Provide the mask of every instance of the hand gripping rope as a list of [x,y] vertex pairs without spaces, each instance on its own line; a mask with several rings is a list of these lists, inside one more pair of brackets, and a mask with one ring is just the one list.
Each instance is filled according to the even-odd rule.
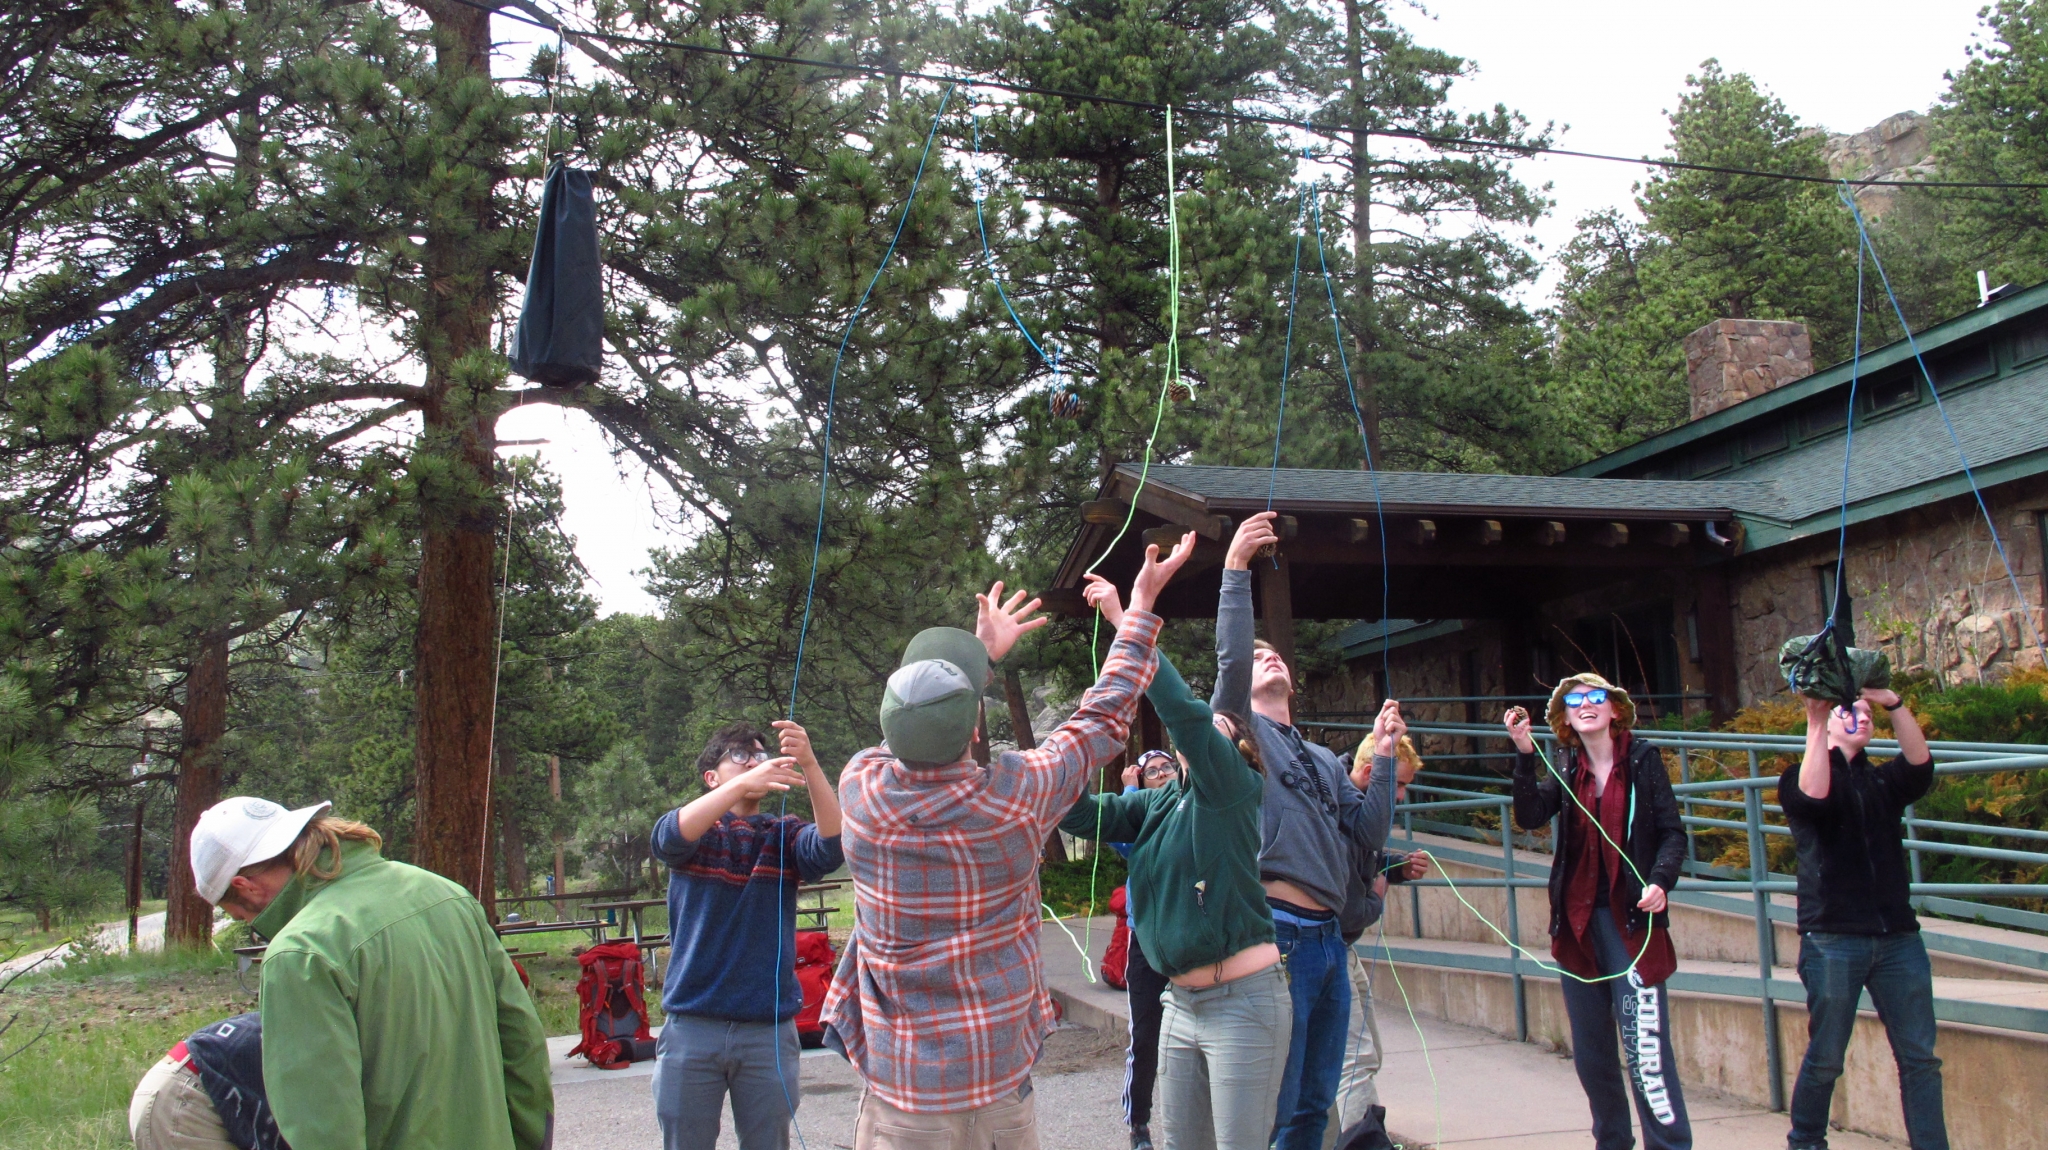
[[[848,344],[868,300],[891,260],[903,233],[931,154],[937,130],[954,91],[951,86],[945,89],[927,135],[914,180],[885,253],[858,300],[839,343],[831,370],[823,429],[820,492],[812,557],[799,633],[787,715],[795,721],[804,650],[811,617],[824,533],[831,463],[831,437],[836,399],[836,385]],[[807,1143],[796,1119],[794,1101],[781,1063],[779,1035],[775,1043],[777,1076],[801,1147],[807,1150]],[[783,971],[782,932],[778,926],[775,964],[771,973],[776,985],[771,996],[779,1003],[780,981]],[[788,840],[784,837],[778,845],[777,904],[780,908],[788,859],[782,856]],[[787,792],[782,793],[775,834],[784,835],[781,819],[787,816]]]

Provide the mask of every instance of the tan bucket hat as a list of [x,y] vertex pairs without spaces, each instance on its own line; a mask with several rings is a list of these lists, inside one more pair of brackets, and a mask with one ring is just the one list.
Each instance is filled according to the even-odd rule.
[[1564,697],[1573,685],[1605,689],[1614,708],[1613,728],[1617,731],[1631,731],[1636,719],[1636,711],[1632,700],[1625,690],[1610,683],[1600,676],[1589,672],[1570,676],[1560,681],[1551,696],[1546,713],[1546,721],[1562,746],[1580,746],[1576,732],[1571,727],[1565,713]]

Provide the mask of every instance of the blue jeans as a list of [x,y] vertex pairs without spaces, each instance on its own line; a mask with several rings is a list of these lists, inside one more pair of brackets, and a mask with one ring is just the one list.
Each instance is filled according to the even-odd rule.
[[1787,1143],[1795,1150],[1824,1150],[1834,1086],[1843,1069],[1845,1051],[1853,1033],[1862,991],[1867,988],[1893,1051],[1899,1075],[1905,1122],[1912,1150],[1947,1150],[1940,1061],[1934,1053],[1937,1030],[1932,1003],[1931,969],[1924,943],[1917,930],[1875,935],[1853,935],[1812,932],[1802,935],[1798,969],[1807,994],[1809,1044],[1798,1074],[1790,1106],[1791,1128]]
[[724,1106],[729,1097],[740,1150],[789,1150],[789,1128],[801,1098],[801,1052],[794,1023],[736,1022],[697,1016],[669,1015],[659,1035],[652,1087],[664,1150],[715,1150]]
[[1343,1064],[1350,1016],[1351,991],[1347,968],[1348,951],[1335,920],[1320,922],[1305,921],[1276,907],[1273,911],[1277,943],[1285,961],[1293,1016],[1289,1050],[1277,1105],[1273,1139],[1276,1150],[1320,1150]]

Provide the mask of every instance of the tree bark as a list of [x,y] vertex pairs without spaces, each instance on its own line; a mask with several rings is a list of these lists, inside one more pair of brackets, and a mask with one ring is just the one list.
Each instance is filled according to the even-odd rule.
[[1374,290],[1374,265],[1371,232],[1372,161],[1368,128],[1371,118],[1364,88],[1366,80],[1363,38],[1364,0],[1345,0],[1347,31],[1346,51],[1352,98],[1351,156],[1353,172],[1352,223],[1355,271],[1352,368],[1356,382],[1363,433],[1373,467],[1383,466],[1380,432],[1380,409],[1371,354],[1377,347]]
[[225,733],[229,674],[229,639],[224,629],[203,636],[188,670],[181,713],[181,731],[169,867],[165,937],[169,946],[211,947],[214,907],[198,895],[190,857],[190,837],[200,815],[220,799],[219,745]]
[[[482,385],[496,294],[480,238],[491,229],[492,176],[453,159],[442,201],[428,216],[418,338],[426,369],[421,442],[415,450],[415,470],[421,475],[422,535],[416,639],[416,862],[469,888],[490,911],[494,910],[489,817],[495,621],[493,573],[498,512],[493,467],[496,384]],[[458,88],[466,77],[488,77],[489,13],[451,3],[422,5],[432,18],[436,44],[435,124],[452,133],[469,134]]]

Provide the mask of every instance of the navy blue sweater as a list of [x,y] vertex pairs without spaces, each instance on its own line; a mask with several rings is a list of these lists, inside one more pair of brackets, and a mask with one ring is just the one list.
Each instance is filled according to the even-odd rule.
[[[816,881],[844,864],[839,837],[823,837],[814,824],[793,816],[756,815],[743,818],[727,813],[695,843],[683,839],[673,810],[656,822],[651,841],[652,855],[671,868],[668,903],[672,951],[662,996],[663,1012],[733,1021],[783,1021],[795,1017],[803,1003],[795,973],[795,911],[798,884]],[[781,962],[773,988],[769,972],[777,968],[778,938]]]

